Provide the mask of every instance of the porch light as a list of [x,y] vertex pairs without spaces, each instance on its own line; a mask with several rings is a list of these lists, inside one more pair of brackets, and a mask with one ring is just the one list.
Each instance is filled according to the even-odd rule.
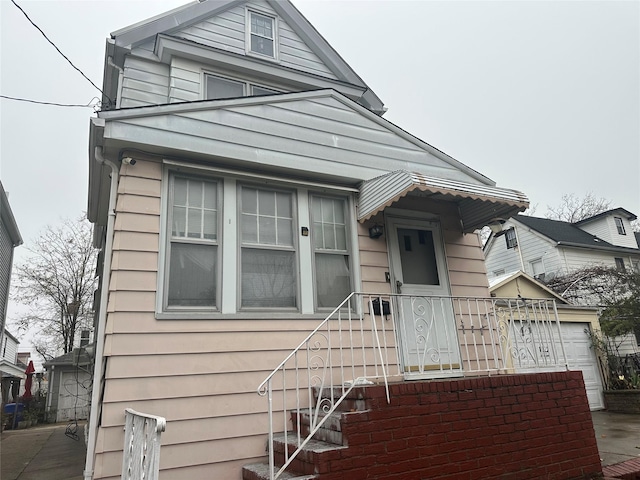
[[494,218],[496,219],[491,220],[488,225],[494,235],[500,233],[506,221],[504,219],[498,218]]
[[375,225],[369,228],[369,237],[372,239],[376,239],[380,237],[384,232],[383,226],[376,224]]

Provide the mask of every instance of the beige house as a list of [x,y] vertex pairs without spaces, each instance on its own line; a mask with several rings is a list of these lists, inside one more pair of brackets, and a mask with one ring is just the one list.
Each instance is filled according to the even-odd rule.
[[593,411],[605,408],[603,394],[603,383],[601,363],[590,339],[590,334],[600,332],[600,326],[598,314],[598,308],[594,307],[573,305],[547,287],[542,282],[521,271],[490,278],[490,292],[493,297],[501,298],[547,298],[555,300],[562,336],[563,344],[570,369],[582,371],[590,407]]
[[[289,392],[289,388],[356,383],[476,375],[498,366],[500,342],[485,324],[492,306],[482,250],[475,231],[497,217],[508,218],[529,205],[524,194],[495,186],[493,181],[384,119],[383,103],[289,1],[207,1],[194,3],[113,33],[106,43],[103,110],[91,119],[88,218],[94,223],[96,244],[102,251],[99,262],[100,287],[96,305],[96,347],[85,478],[119,478],[122,463],[125,407],[167,418],[160,459],[160,478],[240,479],[243,465],[266,459],[265,444],[275,424],[290,425],[280,409],[314,401]],[[321,341],[313,342],[293,369],[282,367],[282,380],[262,382],[319,325],[325,325]],[[297,374],[319,367],[310,352],[328,342],[323,368],[339,357],[340,375],[333,370],[316,385],[317,373]]]

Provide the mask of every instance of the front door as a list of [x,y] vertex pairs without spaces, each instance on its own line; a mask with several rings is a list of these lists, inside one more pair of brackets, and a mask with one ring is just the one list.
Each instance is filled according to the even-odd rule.
[[413,378],[431,378],[461,375],[460,349],[455,326],[455,322],[440,226],[438,222],[391,217],[387,219],[387,228],[391,260],[392,286],[395,292],[400,295],[396,297],[397,327],[405,377]]

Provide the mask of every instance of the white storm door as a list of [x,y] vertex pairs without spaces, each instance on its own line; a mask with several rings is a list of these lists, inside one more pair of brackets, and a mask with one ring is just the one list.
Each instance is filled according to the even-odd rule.
[[406,378],[431,378],[461,375],[460,347],[456,331],[454,314],[439,223],[409,219],[387,218],[387,225],[391,262],[392,286],[395,293],[399,294],[395,303],[398,333],[404,372]]

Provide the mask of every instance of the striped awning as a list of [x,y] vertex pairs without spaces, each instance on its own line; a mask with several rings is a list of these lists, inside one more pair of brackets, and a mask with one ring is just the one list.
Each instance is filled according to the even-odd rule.
[[471,232],[488,224],[492,219],[499,218],[506,219],[526,209],[529,205],[528,198],[519,191],[487,185],[475,184],[427,176],[422,174],[399,170],[364,182],[360,187],[360,192],[358,206],[358,221],[364,222],[397,202],[402,198],[415,192],[423,192],[436,199],[452,201],[457,203],[460,212],[464,232]]

